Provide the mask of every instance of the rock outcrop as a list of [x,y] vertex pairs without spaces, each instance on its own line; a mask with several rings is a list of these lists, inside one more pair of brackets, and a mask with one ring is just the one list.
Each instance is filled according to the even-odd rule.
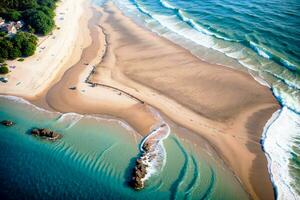
[[[169,126],[168,126],[164,123],[157,128],[151,131],[149,135],[146,137],[142,143],[141,148],[142,153],[140,157],[136,160],[135,166],[132,172],[131,180],[130,181],[130,185],[133,189],[138,190],[145,188],[144,184],[147,179],[155,172],[162,169],[164,160],[162,159],[165,159],[165,154],[163,148],[162,140],[163,140],[169,136],[170,130]],[[155,163],[155,166],[152,164]]]
[[144,180],[147,173],[148,165],[147,163],[146,165],[148,158],[147,160],[147,155],[151,150],[151,146],[149,143],[145,142],[142,147],[143,151],[143,153],[140,158],[137,159],[135,165],[132,175],[132,179],[130,184],[135,190],[139,190],[144,188]]
[[5,120],[1,121],[1,124],[5,126],[10,127],[14,125],[14,122],[8,120]]
[[59,133],[53,131],[45,128],[37,129],[39,128],[35,128],[30,131],[31,135],[39,137],[43,139],[52,140],[56,140],[62,137]]
[[136,162],[136,164],[132,174],[132,179],[130,183],[131,187],[132,187],[136,190],[140,190],[140,189],[144,188],[144,179],[147,173],[147,169],[148,165],[144,163],[143,159],[143,155],[142,157],[137,159]]

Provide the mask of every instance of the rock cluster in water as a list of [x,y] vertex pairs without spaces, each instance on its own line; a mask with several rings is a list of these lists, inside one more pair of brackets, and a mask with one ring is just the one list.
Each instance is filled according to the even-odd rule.
[[35,128],[31,130],[31,135],[41,137],[39,138],[50,140],[54,140],[58,139],[62,137],[59,133],[53,131],[45,128],[42,128],[40,129]]
[[[142,144],[142,154],[136,161],[135,166],[133,170],[132,175],[130,182],[131,187],[137,190],[143,189],[145,180],[150,177],[153,172],[154,169],[152,169],[154,165],[158,166],[157,160],[159,155],[160,155],[159,150],[163,147],[161,143],[162,140],[166,138],[169,134],[170,131],[168,126],[164,123],[157,128],[151,131],[151,132],[144,140]],[[161,163],[162,167],[163,163]]]
[[8,120],[5,120],[1,121],[1,124],[5,126],[10,127],[14,125],[14,122]]
[[136,161],[136,164],[132,174],[132,179],[130,184],[134,189],[139,190],[143,188],[144,188],[144,179],[147,173],[147,169],[148,165],[143,162],[142,158],[138,158]]
[[144,151],[141,157],[136,160],[136,162],[132,175],[132,179],[130,183],[131,187],[132,187],[136,190],[139,190],[144,188],[144,179],[147,173],[148,165],[146,161],[147,161],[147,155],[149,151],[150,153],[151,147],[149,143],[144,143],[143,147],[142,147]]

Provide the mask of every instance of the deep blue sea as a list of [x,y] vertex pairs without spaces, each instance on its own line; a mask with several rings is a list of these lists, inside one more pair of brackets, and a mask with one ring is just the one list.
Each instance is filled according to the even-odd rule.
[[278,101],[283,108],[276,112],[265,127],[262,139],[262,144],[268,159],[270,175],[277,193],[278,199],[300,199],[300,89],[300,0],[294,0],[166,0],[113,0],[118,7],[128,16],[141,25],[183,47],[187,49],[193,54],[205,61],[222,65],[247,72],[258,82],[270,88]]

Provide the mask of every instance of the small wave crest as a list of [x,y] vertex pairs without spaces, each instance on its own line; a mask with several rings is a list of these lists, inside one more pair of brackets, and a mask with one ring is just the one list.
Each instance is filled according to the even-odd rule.
[[251,41],[247,42],[249,43],[250,48],[254,50],[257,54],[269,60],[273,60],[278,63],[287,68],[293,71],[297,71],[297,68],[295,64],[293,64],[287,60],[286,60],[275,55],[275,53],[272,53],[271,50],[266,49],[268,48],[262,47],[261,45],[254,43],[256,42]]
[[255,42],[250,41],[250,43],[249,41],[250,45],[257,53],[265,58],[270,59],[271,57],[269,53],[270,52],[266,52],[268,51],[262,47],[261,47],[257,44],[253,43]]
[[176,7],[172,5],[168,2],[164,0],[160,0],[160,2],[164,7],[175,10],[178,9]]
[[[169,9],[171,9],[175,11],[178,18],[185,22],[198,31],[204,34],[211,36],[228,41],[236,41],[231,39],[230,39],[214,32],[210,31],[208,28],[204,28],[204,26],[203,26],[190,17],[185,11],[179,8],[177,8],[166,1],[162,0],[160,0],[160,3],[165,7]],[[149,13],[149,11],[146,12]]]
[[63,129],[69,129],[71,128],[80,121],[83,117],[84,116],[79,114],[73,113],[64,113],[66,114],[61,114],[56,121],[58,127],[58,124],[64,124],[65,128]]
[[0,98],[7,99],[7,100],[22,104],[33,107],[35,109],[39,111],[41,111],[47,113],[57,113],[58,115],[58,112],[51,112],[37,106],[24,99],[20,97],[13,96],[7,95],[0,95]]

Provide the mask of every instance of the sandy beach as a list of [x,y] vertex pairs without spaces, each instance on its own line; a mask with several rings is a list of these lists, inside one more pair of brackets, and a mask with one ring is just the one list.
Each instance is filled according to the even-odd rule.
[[16,67],[7,75],[9,81],[5,84],[0,84],[0,90],[2,94],[11,94],[28,98],[34,98],[48,87],[51,82],[62,72],[66,69],[63,68],[68,60],[72,57],[73,60],[76,60],[74,50],[82,47],[82,42],[78,40],[80,28],[79,20],[83,12],[82,4],[85,1],[81,0],[75,2],[71,0],[63,0],[58,3],[55,20],[56,26],[52,33],[47,36],[39,37],[38,46],[34,55],[25,59],[22,63],[16,60],[7,62],[8,65]]
[[[0,94],[9,94],[23,97],[40,106],[62,112],[74,112],[84,114],[98,114],[111,116],[125,121],[144,137],[160,120],[157,111],[166,119],[196,134],[207,141],[232,171],[253,199],[274,199],[274,194],[268,172],[266,159],[260,144],[260,138],[265,124],[270,117],[279,107],[270,90],[256,82],[248,73],[221,66],[208,63],[200,60],[185,49],[157,35],[134,23],[127,17],[111,2],[100,8],[86,4],[82,1],[63,0],[57,11],[57,26],[62,27],[41,43],[35,55],[27,59],[22,63],[14,61],[8,63],[14,65],[18,67],[9,74],[9,83],[0,85]],[[64,20],[60,20],[62,11]],[[88,14],[82,16],[83,11]]]

